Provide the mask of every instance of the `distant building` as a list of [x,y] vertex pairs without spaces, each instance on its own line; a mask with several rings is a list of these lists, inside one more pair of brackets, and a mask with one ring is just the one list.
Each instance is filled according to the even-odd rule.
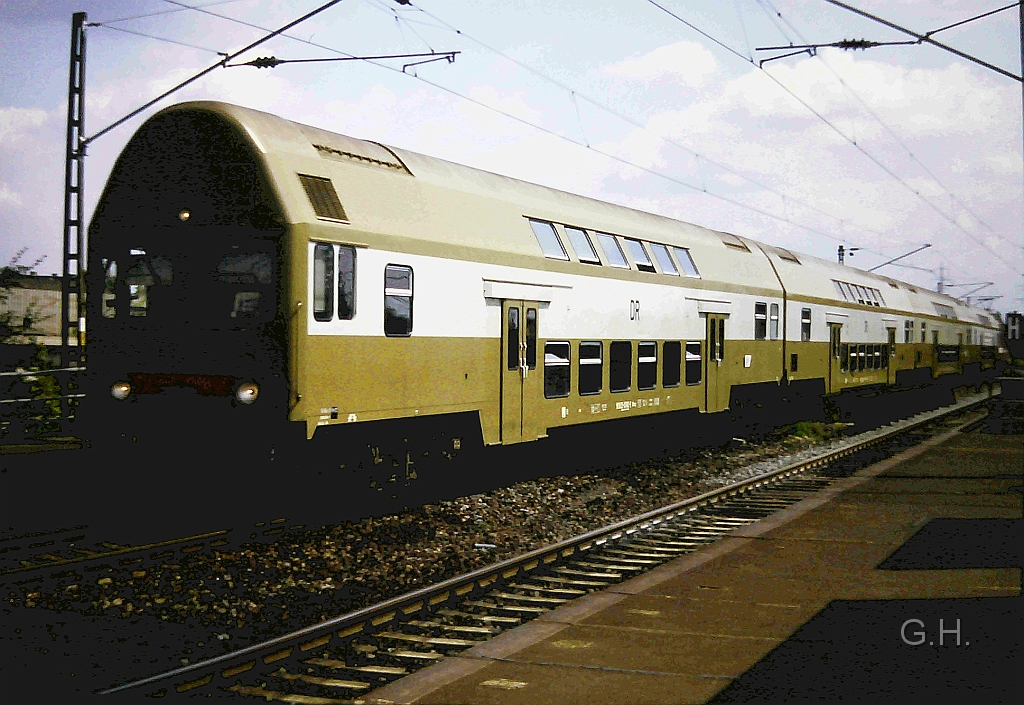
[[62,287],[61,278],[57,275],[38,275],[30,273],[12,273],[6,280],[6,285],[0,293],[0,315],[9,313],[12,324],[18,329],[28,323],[29,327],[6,342],[12,344],[41,344],[49,346],[59,346],[61,342],[61,329]]

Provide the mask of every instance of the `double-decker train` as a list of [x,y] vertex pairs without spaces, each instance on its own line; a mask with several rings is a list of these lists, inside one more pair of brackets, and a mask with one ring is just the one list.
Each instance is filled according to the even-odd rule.
[[[686,410],[715,413],[746,397],[768,398],[800,388],[821,396],[853,388],[965,375],[971,379],[994,366],[1000,323],[991,313],[917,286],[733,235],[303,125],[268,114],[219,102],[189,102],[169,107],[149,119],[122,150],[100,200],[89,228],[88,312],[92,413],[104,426],[95,432],[128,437],[207,430],[231,444],[267,455],[303,445],[367,451],[370,464],[381,462],[381,444],[428,435],[444,454],[465,444],[508,445],[544,438],[554,428]],[[387,451],[408,469],[415,450]]]

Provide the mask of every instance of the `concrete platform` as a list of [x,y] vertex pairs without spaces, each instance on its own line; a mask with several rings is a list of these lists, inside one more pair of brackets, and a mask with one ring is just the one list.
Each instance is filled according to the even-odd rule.
[[867,469],[774,516],[734,532],[732,536],[605,591],[590,594],[496,638],[360,698],[363,703],[461,704],[682,703],[832,699],[903,702],[944,696],[998,702],[1021,693],[1024,658],[1022,654],[1020,551],[1013,546],[1021,537],[1024,472],[1024,436],[952,432]]

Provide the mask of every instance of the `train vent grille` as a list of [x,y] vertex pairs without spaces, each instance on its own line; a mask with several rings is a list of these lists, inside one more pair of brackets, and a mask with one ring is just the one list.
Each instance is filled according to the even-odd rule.
[[317,217],[326,220],[342,222],[349,222],[346,214],[331,180],[327,178],[300,174],[298,176]]

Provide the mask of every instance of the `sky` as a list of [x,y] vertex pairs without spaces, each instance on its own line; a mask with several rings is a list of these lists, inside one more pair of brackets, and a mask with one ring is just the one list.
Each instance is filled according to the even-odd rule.
[[[991,281],[976,296],[999,296],[990,304],[999,311],[1024,310],[1024,178],[1022,174],[1022,83],[929,44],[878,47],[860,51],[825,48],[760,64],[761,59],[789,52],[757,49],[860,38],[887,43],[911,38],[821,0],[559,0],[415,0],[406,6],[390,0],[345,0],[236,60],[273,56],[290,59],[442,51],[460,51],[454,63],[439,61],[402,70],[403,60],[286,64],[273,69],[222,67],[89,144],[86,166],[86,215],[90,217],[116,156],[147,116],[175,102],[205,98],[235,103],[329,130],[387,144],[835,260],[838,245],[861,248],[846,263],[868,269],[930,242],[932,247],[877,272],[934,289],[941,277],[951,295],[964,295]],[[321,5],[315,1],[5,0],[0,12],[0,266],[27,247],[19,260],[43,273],[60,272],[68,59],[72,12],[88,12],[86,75],[86,135],[94,134],[172,86],[264,35]],[[933,35],[935,39],[1020,76],[1020,27],[1017,7]],[[847,0],[849,4],[922,34],[1009,4],[1001,0]]]

